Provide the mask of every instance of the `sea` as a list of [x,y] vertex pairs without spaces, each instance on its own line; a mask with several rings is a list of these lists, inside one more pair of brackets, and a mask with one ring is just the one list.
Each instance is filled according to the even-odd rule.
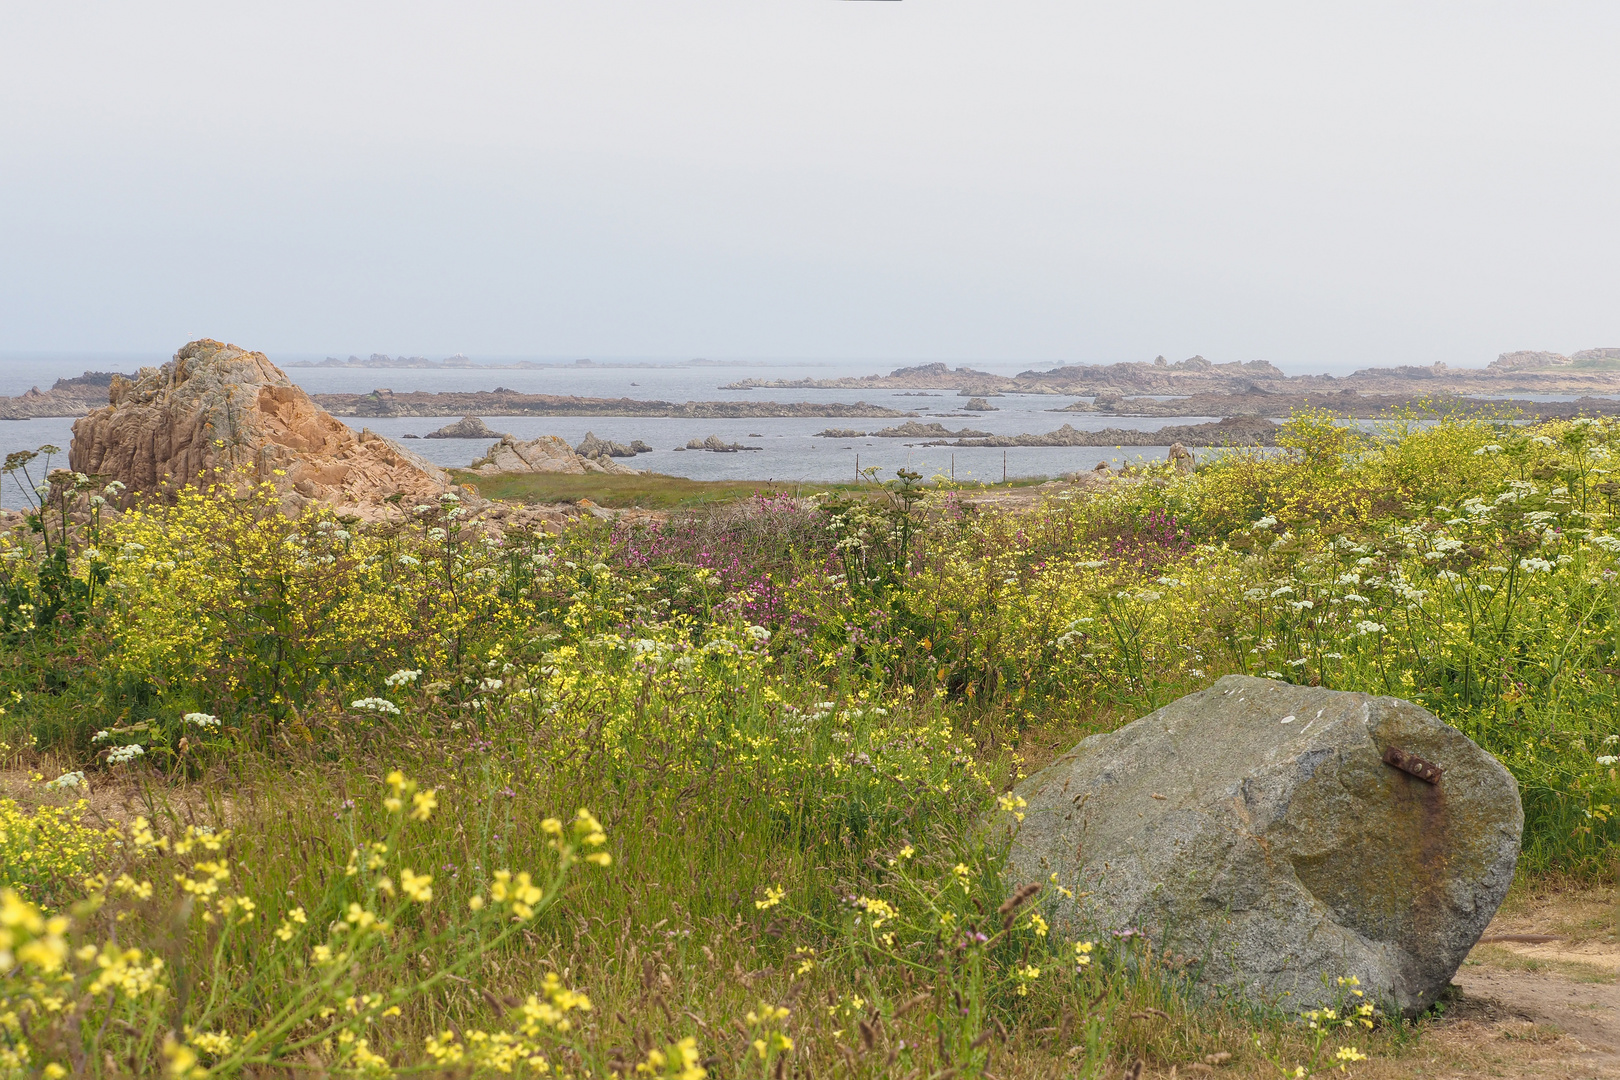
[[[723,385],[746,379],[820,379],[885,373],[903,365],[891,360],[744,360],[710,364],[667,358],[618,358],[579,363],[574,358],[522,357],[485,361],[490,365],[513,365],[525,359],[544,367],[399,368],[307,367],[294,364],[322,358],[297,355],[270,356],[308,393],[394,391],[473,391],[503,388],[528,393],[685,401],[863,402],[916,413],[922,423],[935,419],[953,431],[965,428],[996,434],[1047,433],[1067,423],[1080,430],[1119,428],[1150,431],[1220,419],[1216,417],[1122,417],[1054,412],[1083,397],[1011,394],[988,399],[996,411],[965,413],[967,399],[952,391],[914,392],[866,389],[725,389]],[[1164,448],[1057,447],[955,448],[893,438],[825,438],[816,433],[829,429],[876,430],[904,420],[837,418],[695,419],[632,417],[524,417],[484,416],[489,428],[524,439],[556,434],[575,446],[589,433],[624,444],[640,439],[655,449],[622,463],[647,471],[702,480],[751,480],[798,485],[867,478],[890,481],[899,469],[978,481],[1057,476],[1094,467],[1165,459]],[[130,372],[167,361],[168,355],[132,353],[0,354],[0,395],[16,395],[89,370]],[[420,438],[458,418],[345,419],[396,440],[433,462],[449,467],[467,466],[490,448],[490,440]],[[55,445],[49,467],[67,466],[73,419],[0,420],[0,454]],[[26,498],[20,471],[0,482],[0,506],[17,509]],[[726,453],[676,449],[710,436],[757,449]],[[1022,362],[971,361],[976,369],[1009,376],[1033,366]],[[45,455],[28,466],[34,482],[42,479]]]
[[[905,420],[837,418],[691,419],[636,417],[526,417],[484,416],[490,429],[525,439],[554,434],[576,445],[589,433],[624,444],[640,439],[655,449],[621,463],[653,472],[702,480],[753,480],[796,485],[871,478],[890,481],[899,469],[966,480],[1051,477],[1108,463],[1164,459],[1166,451],[1155,448],[959,448],[922,446],[916,439],[819,437],[827,429],[874,431]],[[864,402],[918,414],[921,422],[936,419],[952,431],[968,428],[993,434],[1046,433],[1068,423],[1081,431],[1112,427],[1153,431],[1167,424],[1194,424],[1219,417],[1133,418],[1053,413],[1081,397],[1011,394],[989,399],[996,411],[963,413],[967,399],[951,391],[780,389],[731,390],[723,385],[746,379],[818,379],[886,373],[901,364],[875,360],[748,361],[708,364],[662,358],[604,360],[587,364],[537,357],[494,360],[503,366],[527,359],[548,367],[399,368],[283,367],[290,378],[309,393],[364,393],[381,387],[397,391],[474,391],[504,388],[520,392],[672,401]],[[129,372],[168,360],[163,354],[0,354],[0,395],[14,395],[92,370]],[[458,418],[345,418],[354,428],[369,427],[443,466],[466,466],[489,450],[490,440],[420,438]],[[72,436],[72,418],[0,421],[0,454],[48,446],[60,448],[49,467],[65,467]],[[757,449],[728,453],[676,449],[710,436]],[[0,506],[17,509],[25,498],[17,472],[0,484]],[[999,374],[1015,374],[1031,365],[972,362],[971,367]],[[28,466],[35,482],[43,476],[44,456]],[[270,357],[279,363],[315,357]]]

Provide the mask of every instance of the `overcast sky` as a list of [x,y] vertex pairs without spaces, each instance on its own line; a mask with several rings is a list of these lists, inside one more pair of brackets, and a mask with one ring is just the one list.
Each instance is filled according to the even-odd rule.
[[1268,359],[1296,372],[1392,363],[1483,364],[1505,349],[1620,346],[1620,3],[1082,3],[1075,0],[524,0],[514,3],[0,3],[0,350],[168,350],[203,334],[278,352],[1031,360]]

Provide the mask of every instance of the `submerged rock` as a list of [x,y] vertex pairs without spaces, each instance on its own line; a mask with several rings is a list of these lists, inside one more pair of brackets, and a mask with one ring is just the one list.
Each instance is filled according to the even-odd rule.
[[[1009,860],[1015,883],[1056,881],[1075,894],[1056,901],[1056,927],[1071,937],[1140,930],[1159,948],[1194,958],[1202,982],[1292,1010],[1333,1003],[1342,996],[1337,979],[1357,977],[1368,998],[1413,1015],[1435,1002],[1496,911],[1513,878],[1524,820],[1515,779],[1495,758],[1427,711],[1402,700],[1230,676],[1116,731],[1088,738],[1015,789],[1029,803]],[[1425,780],[1384,761],[1391,749],[1441,767],[1437,784]]]
[[391,441],[366,429],[357,434],[317,405],[263,354],[205,338],[185,345],[161,368],[143,368],[133,380],[114,375],[108,386],[108,403],[75,421],[69,459],[71,469],[126,485],[125,498],[165,492],[204,479],[274,482],[290,511],[315,501],[368,514],[383,512],[388,495],[432,496],[450,489],[449,473]]

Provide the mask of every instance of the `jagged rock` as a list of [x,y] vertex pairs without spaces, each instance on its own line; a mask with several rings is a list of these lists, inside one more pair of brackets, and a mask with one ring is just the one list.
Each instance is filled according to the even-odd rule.
[[638,471],[619,464],[607,456],[587,457],[577,452],[562,438],[555,436],[543,436],[533,440],[519,440],[510,435],[505,435],[487,451],[483,457],[472,463],[470,471],[486,475],[502,473],[557,473],[572,474],[595,473],[634,474]]
[[984,397],[974,396],[962,407],[964,411],[970,411],[985,412],[988,411],[999,411],[997,407],[990,404]]
[[840,439],[852,439],[865,437],[866,433],[858,430],[841,428],[829,428],[817,433],[817,437]]
[[653,452],[653,447],[644,441],[639,439],[631,441],[630,448],[635,454],[649,453]]
[[759,446],[749,446],[737,443],[727,444],[716,435],[712,435],[701,440],[694,438],[688,441],[684,449],[697,450],[722,453],[731,453],[748,450],[761,450]]
[[965,428],[959,431],[953,432],[937,421],[925,424],[917,421],[909,421],[903,424],[879,430],[871,433],[872,437],[897,438],[976,438],[989,437],[991,433]]
[[294,511],[314,501],[380,515],[387,497],[398,492],[411,497],[433,496],[450,488],[449,473],[395,443],[366,429],[358,434],[320,408],[262,354],[205,338],[185,345],[161,368],[143,368],[132,380],[115,374],[110,381],[107,404],[74,422],[69,468],[126,484],[125,498],[161,492],[209,477],[229,478],[234,474],[251,481],[272,481],[283,492],[284,506]]
[[465,416],[460,420],[429,433],[422,437],[434,439],[501,439],[505,434],[491,430],[482,418],[474,416]]
[[1167,459],[1179,473],[1188,474],[1194,472],[1196,465],[1194,455],[1178,441],[1170,446]]
[[1532,371],[1556,367],[1568,366],[1572,361],[1570,357],[1547,351],[1520,350],[1501,354],[1486,369],[1499,372]]
[[[635,457],[638,451],[631,446],[600,439],[588,431],[581,444],[575,448],[577,453],[587,458],[612,457]],[[639,445],[646,446],[645,442]]]
[[0,397],[0,419],[22,419],[39,417],[84,416],[106,401],[109,387],[115,377],[130,378],[109,372],[87,372],[78,377],[57,379],[49,390],[42,391],[36,386],[16,397]]
[[[1491,755],[1420,707],[1402,700],[1230,676],[1112,733],[1086,739],[1015,789],[1029,803],[1008,864],[1015,883],[1056,881],[1074,894],[1054,896],[1055,928],[1072,937],[1138,929],[1163,950],[1196,958],[1198,979],[1292,1011],[1333,1002],[1339,977],[1357,977],[1368,997],[1412,1015],[1432,1005],[1491,919],[1513,878],[1524,819],[1515,780]],[[1434,784],[1384,762],[1392,748],[1438,764],[1444,773]]]

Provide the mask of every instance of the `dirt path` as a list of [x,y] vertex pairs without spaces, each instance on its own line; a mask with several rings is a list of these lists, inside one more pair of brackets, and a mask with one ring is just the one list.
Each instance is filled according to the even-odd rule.
[[1543,892],[1511,897],[1453,980],[1460,992],[1407,1056],[1368,1063],[1356,1075],[1369,1079],[1414,1076],[1441,1078],[1490,1077],[1596,1080],[1620,1077],[1620,890],[1594,889],[1575,892]]

